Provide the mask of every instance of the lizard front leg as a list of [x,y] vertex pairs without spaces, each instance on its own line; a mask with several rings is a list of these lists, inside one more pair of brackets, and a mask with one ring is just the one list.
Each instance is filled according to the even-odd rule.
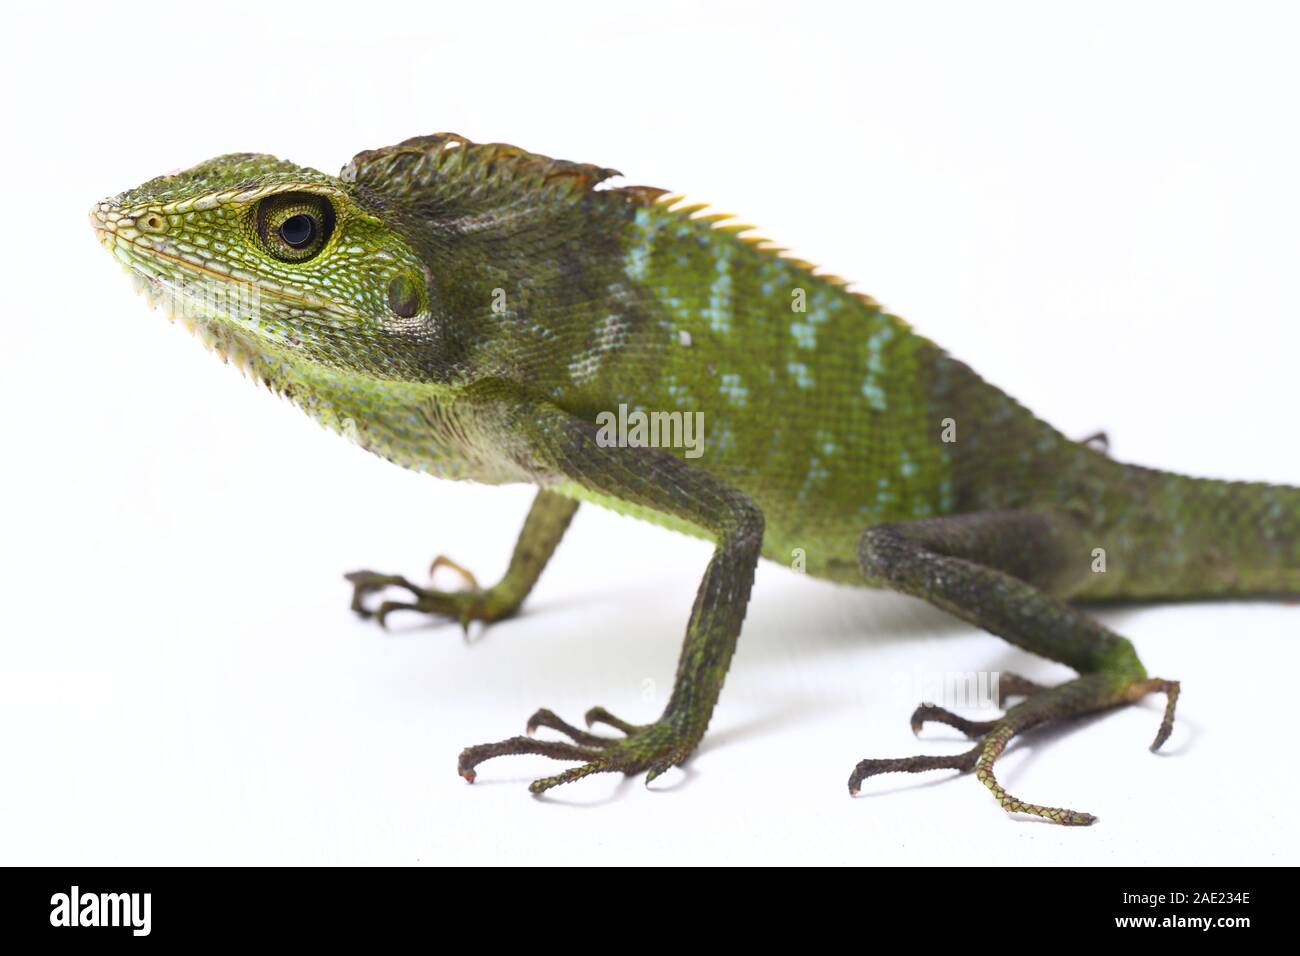
[[[430,573],[440,567],[448,567],[460,573],[470,587],[463,591],[442,591],[420,587],[401,576],[382,574],[371,571],[354,571],[345,576],[353,585],[352,609],[363,617],[374,617],[383,627],[389,614],[397,610],[410,610],[454,619],[466,628],[471,620],[496,621],[513,615],[533,588],[563,536],[578,506],[577,500],[543,489],[536,495],[518,539],[507,571],[498,583],[487,589],[480,588],[474,576],[456,563],[441,555],[434,560]],[[413,596],[411,601],[384,600],[374,609],[367,607],[363,599],[390,587],[404,588]]]
[[595,427],[552,407],[516,408],[509,417],[516,422],[525,417],[530,468],[549,474],[551,481],[575,482],[596,494],[677,517],[706,531],[717,543],[695,598],[670,698],[658,719],[648,725],[631,724],[598,707],[586,713],[588,726],[600,722],[623,732],[621,737],[604,737],[573,727],[548,710],[537,711],[526,724],[529,732],[543,726],[565,733],[573,742],[548,741],[522,736],[466,748],[459,757],[458,772],[472,783],[481,762],[504,755],[538,754],[558,759],[579,761],[582,765],[530,784],[534,794],[600,772],[647,773],[647,782],[690,756],[706,731],[736,645],[762,544],[764,525],[762,512],[746,495],[681,459],[659,449],[606,446],[598,441]]
[[1016,677],[1005,691],[1026,698],[994,721],[970,722],[931,705],[921,705],[911,719],[915,731],[927,720],[950,724],[978,741],[970,751],[956,755],[862,760],[849,779],[850,792],[856,794],[863,780],[876,774],[944,769],[973,770],[1006,811],[1033,814],[1064,825],[1087,825],[1096,819],[1090,814],[1068,809],[1030,804],[1007,793],[994,774],[994,764],[1012,738],[1034,728],[1079,715],[1131,703],[1154,691],[1167,694],[1166,712],[1151,749],[1155,750],[1170,736],[1179,683],[1149,678],[1130,642],[1052,595],[1068,592],[1086,570],[1088,552],[1076,523],[1064,515],[1024,512],[987,512],[877,526],[862,533],[858,547],[860,566],[870,580],[920,598],[1038,655],[1072,666],[1082,676],[1055,687],[1040,687]]

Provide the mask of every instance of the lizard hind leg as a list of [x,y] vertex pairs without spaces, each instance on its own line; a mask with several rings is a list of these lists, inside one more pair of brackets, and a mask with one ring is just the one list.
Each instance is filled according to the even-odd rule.
[[1014,737],[1040,726],[1133,702],[1151,692],[1165,692],[1169,702],[1152,750],[1168,739],[1179,689],[1177,682],[1149,678],[1129,641],[1052,595],[1067,592],[1087,568],[1088,549],[1072,519],[1047,513],[988,512],[878,526],[867,530],[859,539],[859,562],[868,579],[928,601],[1029,651],[1073,667],[1081,676],[1055,687],[1043,687],[1009,673],[999,682],[1002,695],[1025,698],[994,721],[971,721],[931,704],[922,704],[911,717],[914,732],[926,722],[947,723],[977,741],[974,747],[958,755],[862,760],[849,778],[849,791],[855,795],[866,778],[884,773],[952,769],[974,773],[1007,812],[1032,814],[1063,825],[1088,825],[1096,819],[1089,813],[1028,803],[1008,793],[997,780],[992,767]]

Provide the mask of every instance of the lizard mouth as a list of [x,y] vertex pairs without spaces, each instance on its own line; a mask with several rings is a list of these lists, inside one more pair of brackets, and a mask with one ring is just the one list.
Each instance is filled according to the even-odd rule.
[[[256,289],[251,308],[240,308],[240,281],[154,245],[139,242],[131,218],[121,214],[112,200],[105,200],[91,209],[89,219],[97,239],[126,270],[136,291],[144,296],[151,310],[161,309],[170,322],[180,324],[194,334],[205,347],[258,383],[271,386],[273,377],[263,365],[270,357],[255,335],[232,318],[251,318],[257,306]],[[228,321],[218,320],[218,313]],[[233,288],[234,294],[225,294]]]
[[152,309],[162,308],[169,321],[185,326],[210,350],[254,380],[272,387],[284,363],[290,359],[295,343],[291,333],[283,340],[267,333],[268,320],[282,309],[292,313],[297,324],[337,329],[364,321],[363,314],[355,308],[225,266],[219,261],[202,255],[196,247],[171,241],[165,234],[167,217],[148,210],[123,210],[114,199],[105,199],[90,209],[89,220],[98,241],[127,271],[137,292],[143,294]]
[[268,279],[244,274],[223,265],[216,259],[203,256],[193,247],[179,245],[158,234],[148,234],[140,227],[143,220],[163,218],[150,213],[124,214],[113,200],[103,200],[90,210],[89,219],[99,241],[134,274],[176,284],[175,273],[230,287],[248,287],[255,298],[268,297],[296,309],[309,312],[318,317],[312,320],[321,325],[335,325],[338,321],[355,322],[364,318],[363,313],[351,306],[285,286]]

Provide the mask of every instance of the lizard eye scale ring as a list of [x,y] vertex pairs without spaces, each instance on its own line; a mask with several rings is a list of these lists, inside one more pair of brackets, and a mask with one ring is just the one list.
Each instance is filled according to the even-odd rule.
[[266,198],[258,204],[255,217],[256,234],[265,251],[280,261],[299,263],[312,259],[323,249],[332,232],[335,218],[332,204],[324,197],[309,193],[287,193]]

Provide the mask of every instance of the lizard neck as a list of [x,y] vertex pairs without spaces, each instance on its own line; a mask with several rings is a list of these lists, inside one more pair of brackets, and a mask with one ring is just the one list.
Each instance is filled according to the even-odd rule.
[[494,484],[529,480],[518,466],[501,455],[467,411],[454,386],[437,383],[382,379],[316,364],[299,356],[262,347],[253,337],[223,324],[203,323],[195,328],[205,343],[255,381],[292,402],[315,420],[370,452],[406,468],[446,478],[471,480]]

